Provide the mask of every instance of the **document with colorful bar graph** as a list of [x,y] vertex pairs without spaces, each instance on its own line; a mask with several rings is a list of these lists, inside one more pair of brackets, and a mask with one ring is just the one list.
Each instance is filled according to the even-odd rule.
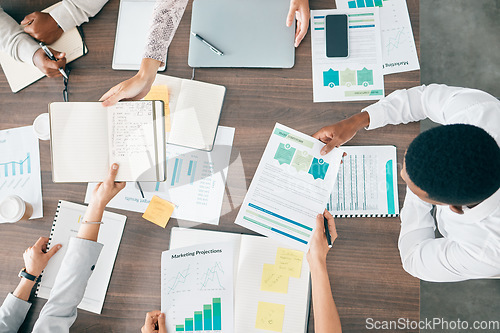
[[[379,14],[379,7],[373,8],[336,10],[338,9],[324,10],[311,10],[312,67],[313,75],[313,102],[353,101],[360,100],[378,100],[384,97],[383,63]],[[326,15],[348,14],[348,27],[349,55],[345,58],[329,58],[326,54]]]
[[251,184],[236,219],[235,223],[274,239],[293,248],[306,251],[315,226],[316,216],[324,210],[336,179],[343,152],[341,149],[335,149],[330,153],[324,156],[320,156],[320,151],[324,144],[309,136],[277,123],[274,128]]

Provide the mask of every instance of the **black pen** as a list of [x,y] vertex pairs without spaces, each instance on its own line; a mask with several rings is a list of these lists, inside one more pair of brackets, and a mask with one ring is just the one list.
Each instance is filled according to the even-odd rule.
[[142,188],[138,180],[136,183],[140,191],[142,198],[145,198]]
[[327,240],[328,246],[330,249],[332,246],[331,237],[328,225],[328,221],[326,217],[324,215],[324,224],[325,232]]
[[[49,59],[53,61],[58,61],[58,59],[56,59],[50,50],[43,42],[39,42],[40,47],[41,47],[46,54]],[[68,77],[63,68],[58,68],[59,71],[63,76],[67,81],[68,79]]]
[[194,36],[199,39],[199,40],[205,44],[215,53],[221,56],[223,56],[223,52],[218,49],[203,38],[199,35],[193,32],[191,32],[193,36]]

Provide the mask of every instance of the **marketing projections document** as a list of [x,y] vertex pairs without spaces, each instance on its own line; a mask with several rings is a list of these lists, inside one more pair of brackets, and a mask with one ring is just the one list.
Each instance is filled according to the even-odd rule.
[[407,0],[336,0],[337,9],[373,7],[380,7],[380,19],[381,35],[383,58],[383,74],[389,74],[417,70],[420,68],[411,24],[406,1]]
[[[328,10],[311,10],[311,19],[312,60],[313,76],[313,102],[351,101],[360,100],[378,100],[384,97],[384,84],[382,66],[382,54],[379,15],[379,7],[374,8],[341,10],[332,9]],[[348,22],[349,55],[345,58],[330,58],[326,56],[326,15],[348,14]]]
[[223,242],[197,245],[170,250],[162,253],[161,266],[161,311],[165,313],[168,332],[189,331],[218,332],[234,333],[234,243]]
[[274,128],[258,167],[235,222],[235,223],[266,236],[273,238],[291,247],[307,251],[310,239],[313,233],[317,214],[323,213],[336,179],[343,152],[339,149],[335,149],[325,156],[320,156],[320,151],[324,144],[309,136],[277,123]]

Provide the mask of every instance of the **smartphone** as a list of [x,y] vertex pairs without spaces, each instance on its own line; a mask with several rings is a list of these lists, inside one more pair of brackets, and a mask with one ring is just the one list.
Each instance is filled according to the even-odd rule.
[[326,57],[348,57],[349,54],[348,49],[348,16],[345,14],[340,14],[336,15],[326,15]]

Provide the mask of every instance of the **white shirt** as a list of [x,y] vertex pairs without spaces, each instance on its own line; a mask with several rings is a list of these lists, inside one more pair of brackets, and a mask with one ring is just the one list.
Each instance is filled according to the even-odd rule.
[[[410,274],[423,280],[441,282],[493,277],[500,275],[500,189],[494,194],[472,209],[463,206],[464,215],[456,214],[446,206],[437,206],[436,217],[439,230],[444,237],[436,239],[434,234],[435,224],[431,213],[432,205],[423,201],[408,189],[401,215],[401,230],[399,238],[399,250],[404,269]],[[368,112],[370,117],[369,129],[374,129],[390,124],[406,123],[427,118],[442,125],[459,123],[475,125],[486,130],[500,145],[500,101],[487,93],[477,90],[433,84],[394,92],[382,100],[362,110]],[[500,172],[498,169],[490,172]]]

